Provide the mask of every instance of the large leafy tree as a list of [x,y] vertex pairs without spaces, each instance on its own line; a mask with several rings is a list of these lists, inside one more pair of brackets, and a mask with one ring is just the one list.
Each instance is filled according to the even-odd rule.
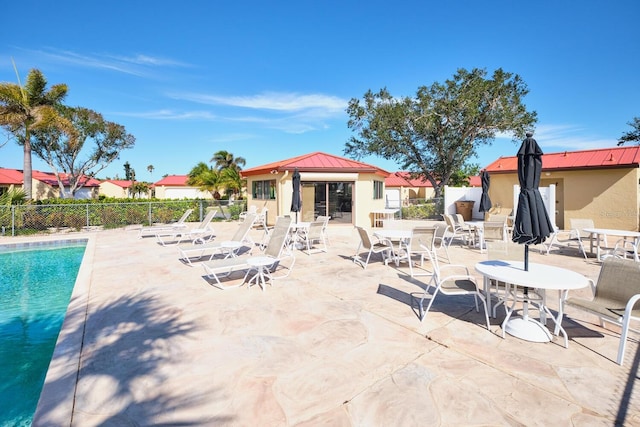
[[209,166],[205,162],[201,162],[192,168],[188,175],[187,184],[192,186],[196,186],[201,190],[210,192],[214,198],[218,198],[216,196],[221,185],[220,172],[214,168]]
[[60,132],[65,132],[71,141],[75,136],[75,131],[70,122],[59,114],[56,106],[60,105],[66,96],[67,92],[67,85],[63,84],[52,85],[47,91],[47,81],[41,71],[33,68],[28,74],[26,82],[23,87],[18,76],[18,84],[5,82],[0,82],[0,125],[10,133],[23,148],[24,155],[23,160],[24,190],[27,201],[32,199],[32,154],[31,137],[33,132],[45,128],[55,128]]
[[[133,147],[135,140],[134,136],[127,133],[124,127],[116,123],[105,120],[102,115],[92,110],[80,107],[74,107],[58,106],[59,113],[72,124],[75,130],[76,138],[70,138],[64,133],[53,127],[40,128],[33,133],[32,149],[34,154],[43,160],[49,165],[56,176],[62,196],[72,196],[87,183],[87,176],[94,176],[119,157],[120,151]],[[67,182],[69,194],[64,190]]]
[[634,117],[633,121],[626,123],[634,129],[623,134],[619,141],[617,145],[619,146],[623,145],[627,142],[636,142],[640,145],[640,117]]
[[347,110],[349,116],[348,127],[357,134],[346,143],[345,154],[357,158],[369,155],[376,155],[396,162],[416,177],[423,177],[432,184],[437,197],[441,196],[443,187],[448,184],[453,174],[462,169],[469,158],[475,155],[481,145],[490,144],[497,133],[511,133],[514,139],[523,138],[526,132],[535,124],[537,117],[536,112],[528,112],[522,100],[528,92],[527,86],[519,76],[498,69],[489,78],[485,69],[459,70],[453,77],[445,82],[419,87],[415,97],[395,98],[385,88],[376,93],[368,91],[361,100],[356,98],[350,100]]

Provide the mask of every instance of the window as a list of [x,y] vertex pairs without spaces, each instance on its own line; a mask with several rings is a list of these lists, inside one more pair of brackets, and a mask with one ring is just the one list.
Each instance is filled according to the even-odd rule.
[[382,199],[383,197],[383,188],[384,186],[382,181],[373,181],[373,199]]
[[271,200],[275,199],[275,192],[276,180],[266,180],[264,181],[253,181],[252,186],[252,195],[253,199]]

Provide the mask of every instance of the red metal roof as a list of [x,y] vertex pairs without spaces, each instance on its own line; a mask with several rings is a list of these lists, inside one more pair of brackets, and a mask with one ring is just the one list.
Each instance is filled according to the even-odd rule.
[[385,180],[385,187],[432,187],[432,184],[428,180],[421,178],[411,178],[411,174],[408,172],[401,171],[399,172],[395,172],[388,176]]
[[[33,170],[32,175],[33,179],[43,182],[51,186],[58,186],[58,182],[56,177],[54,173],[48,172],[44,172]],[[84,187],[97,187],[100,185],[100,181],[90,177],[84,176],[80,179]],[[69,174],[61,173],[60,176],[62,182],[64,186],[69,186]]]
[[156,182],[153,186],[187,186],[188,175],[169,175]]
[[361,162],[321,152],[315,152],[304,155],[267,164],[247,169],[240,171],[243,177],[266,174],[274,170],[278,172],[288,171],[292,171],[297,168],[301,172],[364,172],[375,173],[386,177],[390,173],[380,168]]
[[[542,161],[542,170],[549,170],[592,169],[630,167],[640,167],[640,146],[634,146],[632,147],[618,147],[599,149],[572,151],[567,151],[547,154],[543,154]],[[489,173],[512,172],[517,172],[517,156],[501,157],[489,165],[486,169]]]
[[[13,184],[22,185],[24,180],[22,170],[8,169],[0,168],[0,184]],[[48,172],[43,172],[35,170],[32,170],[32,178],[51,186],[57,186],[58,184],[55,174]],[[100,182],[94,178],[88,177],[82,177],[85,180],[84,187],[95,187],[99,186]],[[62,173],[60,176],[64,186],[69,185],[69,175]]]
[[18,170],[10,169],[0,168],[0,184],[13,185],[23,185],[23,176],[22,171]]
[[108,182],[125,189],[131,187],[133,183],[133,181],[129,180],[121,180],[107,179],[109,180],[104,180],[101,182]]

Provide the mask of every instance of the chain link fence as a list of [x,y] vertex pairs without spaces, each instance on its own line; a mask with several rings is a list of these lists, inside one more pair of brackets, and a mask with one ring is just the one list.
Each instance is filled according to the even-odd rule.
[[12,236],[87,230],[119,228],[138,224],[145,226],[156,224],[170,223],[178,220],[186,210],[192,208],[193,212],[186,221],[191,222],[197,222],[202,221],[208,209],[217,209],[216,219],[237,219],[239,214],[246,210],[246,200],[233,201],[221,200],[180,200],[172,201],[125,202],[120,203],[54,204],[0,206],[0,235],[7,236]]

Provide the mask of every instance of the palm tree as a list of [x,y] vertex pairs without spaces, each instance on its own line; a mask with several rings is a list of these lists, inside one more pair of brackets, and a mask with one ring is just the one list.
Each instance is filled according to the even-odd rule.
[[49,127],[55,127],[73,137],[76,131],[69,120],[63,118],[57,111],[55,107],[61,104],[66,96],[68,88],[66,84],[55,84],[46,90],[47,82],[43,74],[38,69],[32,69],[27,76],[26,84],[22,86],[18,76],[18,84],[4,82],[0,84],[0,126],[8,130],[16,139],[19,144],[23,146],[24,156],[23,174],[24,178],[24,190],[27,201],[32,199],[32,170],[31,135],[34,130]]
[[246,164],[246,160],[241,157],[235,157],[232,153],[222,150],[215,153],[210,162],[215,163],[216,168],[220,171],[227,168],[233,168],[237,170],[241,170],[241,167]]
[[155,168],[153,168],[155,167],[151,164],[147,166],[147,169],[150,174],[152,174]]
[[231,192],[235,195],[239,194],[244,186],[246,185],[246,179],[243,179],[238,169],[232,167],[228,167],[221,170],[220,175],[221,184],[224,186],[227,191],[227,193]]
[[200,162],[189,172],[188,177],[187,184],[190,185],[199,187],[203,191],[207,191],[211,193],[214,198],[220,186],[221,182],[220,174],[216,169],[209,167],[205,162]]

